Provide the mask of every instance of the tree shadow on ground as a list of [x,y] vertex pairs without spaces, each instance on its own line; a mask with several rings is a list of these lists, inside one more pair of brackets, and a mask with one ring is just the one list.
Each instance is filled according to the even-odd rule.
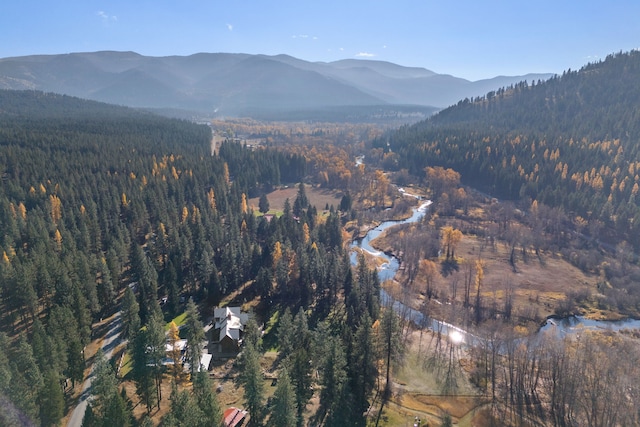
[[460,271],[459,270],[459,265],[456,259],[451,258],[446,260],[441,263],[441,273],[443,277],[446,277],[454,272]]

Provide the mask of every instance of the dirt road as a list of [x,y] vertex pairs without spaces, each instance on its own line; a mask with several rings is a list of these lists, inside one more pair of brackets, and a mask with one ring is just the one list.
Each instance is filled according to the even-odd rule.
[[[107,359],[111,358],[114,350],[120,342],[121,322],[120,312],[117,312],[109,321],[109,326],[103,338],[101,347],[104,354]],[[85,380],[82,386],[82,391],[77,405],[74,409],[67,425],[67,427],[81,427],[83,418],[85,413],[90,395],[90,389],[93,376],[93,367],[92,365],[91,373]]]

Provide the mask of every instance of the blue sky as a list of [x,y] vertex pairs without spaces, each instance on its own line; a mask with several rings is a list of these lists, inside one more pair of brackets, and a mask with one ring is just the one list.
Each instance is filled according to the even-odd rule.
[[348,58],[373,59],[420,67],[473,80],[501,75],[519,75],[531,72],[549,72],[560,73],[568,68],[576,69],[587,63],[603,59],[609,53],[640,48],[640,0],[581,1],[545,0],[520,1],[478,0],[296,0],[108,0],[7,0],[0,7],[0,57],[105,50],[133,51],[152,56],[187,55],[199,52],[232,52],[274,54],[288,54],[308,61],[331,61]]

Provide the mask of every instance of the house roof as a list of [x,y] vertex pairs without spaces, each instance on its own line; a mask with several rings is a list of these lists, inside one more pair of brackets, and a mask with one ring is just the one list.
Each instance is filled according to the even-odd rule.
[[198,371],[200,371],[200,369],[207,370],[208,370],[212,359],[212,354],[211,354],[206,353],[201,355],[200,364],[199,368],[198,366]]
[[244,330],[244,326],[247,322],[249,317],[248,313],[242,313],[240,307],[227,307],[223,308],[218,308],[214,309],[214,316],[215,328],[220,330],[219,337],[219,341],[222,341],[226,336],[237,342],[240,338],[240,331]]
[[[182,351],[185,349],[187,341],[186,339],[180,339],[175,342],[175,345],[178,350]],[[169,343],[165,343],[165,352],[169,352],[173,351],[173,345]]]
[[242,425],[243,422],[248,412],[234,407],[230,407],[224,411],[224,427],[234,427]]

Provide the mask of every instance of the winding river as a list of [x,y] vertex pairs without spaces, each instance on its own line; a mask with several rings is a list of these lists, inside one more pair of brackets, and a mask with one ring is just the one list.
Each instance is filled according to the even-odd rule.
[[[383,259],[384,263],[378,268],[378,275],[381,283],[394,277],[400,265],[399,261],[396,257],[377,250],[371,246],[370,242],[378,237],[388,228],[396,225],[412,223],[420,220],[431,204],[431,201],[426,201],[418,207],[413,209],[412,217],[397,221],[392,220],[384,222],[369,231],[364,238],[356,240],[351,244],[351,252],[350,257],[352,265],[357,265],[358,254],[354,249],[358,248]],[[629,319],[617,321],[593,320],[578,316],[560,319],[551,318],[541,327],[538,333],[549,331],[554,332],[560,337],[573,334],[578,334],[586,330],[617,331],[625,329],[640,329],[640,320],[634,319]],[[383,304],[392,303],[395,310],[416,324],[449,335],[455,332],[462,341],[469,343],[473,341],[473,335],[463,329],[451,324],[426,317],[421,313],[392,298],[385,290],[381,288],[381,299]]]

